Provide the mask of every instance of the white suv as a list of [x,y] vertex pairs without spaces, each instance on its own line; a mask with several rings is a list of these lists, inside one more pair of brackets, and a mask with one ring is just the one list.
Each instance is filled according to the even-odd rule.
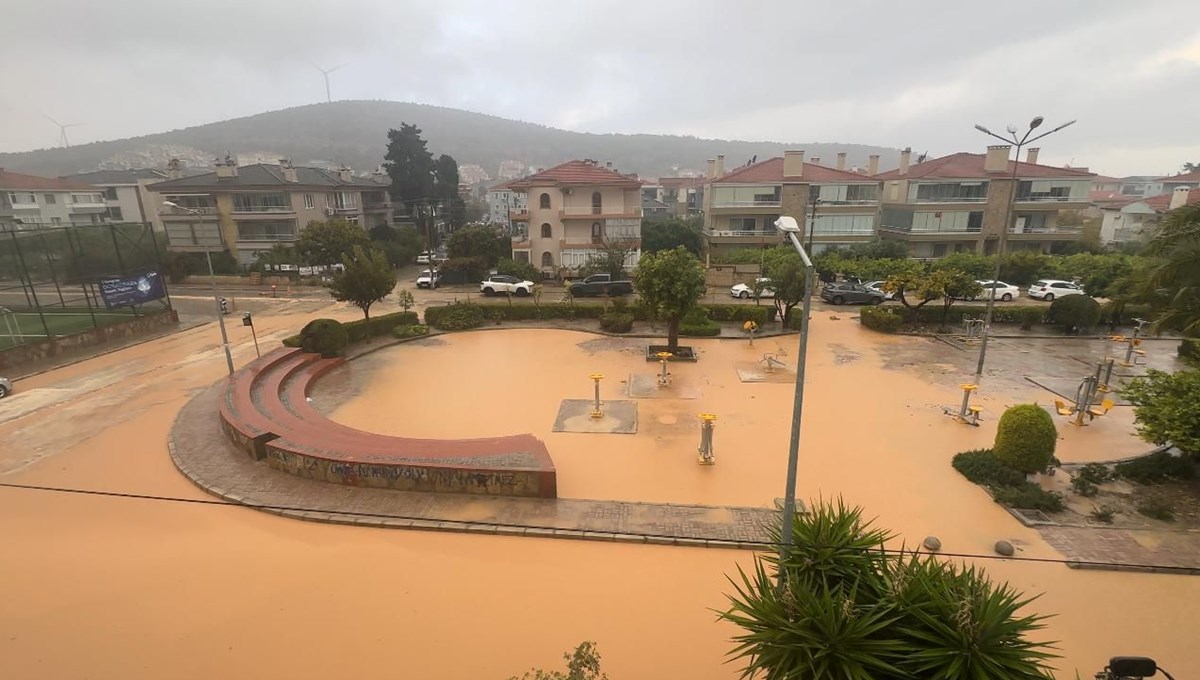
[[1052,301],[1057,298],[1072,295],[1085,295],[1086,291],[1080,286],[1068,281],[1046,279],[1048,280],[1039,280],[1029,287],[1028,292],[1030,298]]
[[486,296],[510,293],[517,296],[526,296],[532,294],[533,282],[508,275],[492,275],[480,283],[480,292]]

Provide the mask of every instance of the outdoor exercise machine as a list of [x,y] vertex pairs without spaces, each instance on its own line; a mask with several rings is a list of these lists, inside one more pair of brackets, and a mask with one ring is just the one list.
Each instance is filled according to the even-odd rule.
[[984,320],[977,318],[963,318],[964,334],[962,338],[964,343],[970,343],[981,339],[983,334]]
[[1114,403],[1111,398],[1105,398],[1097,408],[1094,404],[1098,394],[1107,392],[1111,390],[1108,383],[1111,378],[1113,359],[1107,359],[1106,361],[1098,362],[1094,373],[1083,378],[1078,386],[1073,403],[1069,405],[1059,399],[1054,400],[1057,414],[1073,418],[1070,422],[1078,426],[1085,426],[1084,417],[1087,416],[1089,421],[1097,417],[1103,416],[1113,407]]
[[715,461],[713,447],[713,437],[714,423],[717,418],[716,414],[708,413],[700,413],[698,416],[701,422],[701,437],[698,449],[699,456],[698,461],[700,465],[713,465]]
[[749,335],[749,346],[753,346],[754,335],[758,328],[758,324],[752,320],[748,320],[743,323],[743,328]]
[[1110,338],[1113,342],[1125,344],[1126,346],[1125,356],[1120,365],[1127,367],[1146,364],[1146,351],[1139,348],[1142,343],[1140,338],[1141,332],[1148,321],[1138,318],[1134,318],[1136,326],[1131,336],[1118,335],[1114,335]]
[[943,410],[946,415],[961,423],[974,426],[979,426],[980,414],[983,409],[981,406],[970,404],[970,400],[972,393],[978,389],[978,385],[969,383],[965,383],[958,386],[964,391],[960,407],[957,411],[950,407],[943,407]]
[[657,352],[655,355],[659,360],[661,364],[661,371],[658,376],[657,385],[661,388],[670,386],[670,374],[668,368],[668,362],[674,355],[672,352]]
[[764,367],[765,372],[769,373],[773,373],[776,368],[786,368],[786,364],[778,359],[778,353],[764,353],[764,355],[760,362]]
[[600,419],[604,415],[601,409],[600,390],[600,381],[605,377],[599,373],[593,373],[588,377],[594,381],[594,400],[593,407],[588,416],[593,419]]

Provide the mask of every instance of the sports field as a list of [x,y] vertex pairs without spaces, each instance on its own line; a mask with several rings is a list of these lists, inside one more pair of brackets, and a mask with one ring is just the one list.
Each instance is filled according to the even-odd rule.
[[[35,311],[20,309],[0,313],[0,350],[19,344],[39,341],[45,338],[47,328],[52,336],[65,336],[126,319],[133,315],[131,310],[96,310],[90,314],[86,308],[43,308],[41,316]],[[41,322],[44,315],[45,325]]]

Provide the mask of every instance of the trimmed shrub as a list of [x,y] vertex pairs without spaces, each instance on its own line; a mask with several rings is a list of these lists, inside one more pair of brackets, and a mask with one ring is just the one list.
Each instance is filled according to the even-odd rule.
[[1112,326],[1125,325],[1134,325],[1134,318],[1149,319],[1155,314],[1149,305],[1141,304],[1130,304],[1118,305],[1110,301],[1102,306],[1100,323]]
[[1090,463],[1083,466],[1074,473],[1075,478],[1080,478],[1085,479],[1094,484],[1101,484],[1113,481],[1116,477],[1113,471],[1104,464],[1096,463]]
[[332,319],[317,319],[306,324],[300,334],[300,347],[305,352],[318,353],[325,358],[332,358],[342,354],[349,343],[348,333],[342,323]]
[[860,314],[860,321],[863,326],[873,330],[885,333],[896,333],[903,324],[903,317],[889,309],[880,307],[864,307]]
[[1043,321],[1044,313],[1041,308],[1030,307],[1021,309],[1019,314],[1020,320],[1020,326],[1022,330],[1031,330],[1034,325]]
[[1001,462],[991,449],[979,449],[956,454],[952,460],[952,466],[971,482],[991,488],[1020,485],[1026,481],[1025,475]]
[[423,336],[427,335],[429,331],[429,327],[425,325],[415,324],[410,325],[404,325],[395,327],[392,331],[393,336],[399,339],[404,339]]
[[1185,361],[1194,364],[1200,364],[1200,339],[1184,338],[1178,347],[1177,352],[1179,357]]
[[481,306],[472,304],[462,303],[438,308],[427,308],[425,319],[427,325],[446,331],[458,331],[481,327],[492,315]]
[[1114,469],[1115,475],[1137,484],[1156,484],[1176,480],[1189,480],[1194,479],[1196,475],[1195,464],[1187,458],[1174,456],[1164,450],[1150,455],[1117,464]]
[[632,314],[617,312],[613,311],[604,315],[600,318],[600,328],[606,332],[615,333],[626,333],[631,331],[634,320]]
[[1068,334],[1075,334],[1095,326],[1101,320],[1101,306],[1097,301],[1086,295],[1071,295],[1065,297],[1057,298],[1051,303],[1047,316],[1049,322],[1059,326]]
[[374,337],[384,336],[392,333],[393,329],[400,326],[409,326],[419,324],[417,312],[408,312],[399,312],[383,315],[377,317],[349,322],[344,324],[350,343],[356,343]]
[[[918,309],[910,309],[902,307],[892,308],[903,315],[906,323],[914,325],[940,325],[943,311],[942,306],[938,301],[933,301]],[[994,324],[1010,324],[1021,323],[1024,310],[1036,310],[1039,315],[1045,314],[1045,307],[1041,305],[1022,305],[1006,304],[994,306],[992,319]],[[986,306],[978,304],[966,304],[956,303],[947,311],[946,324],[951,326],[960,324],[965,317],[982,318],[986,315]]]
[[282,340],[282,344],[287,347],[296,348],[301,347],[301,339],[299,334],[287,337]]
[[997,502],[1012,508],[1021,509],[1038,510],[1053,513],[1060,512],[1065,508],[1061,495],[1054,492],[1047,492],[1036,484],[1026,481],[1020,485],[999,488],[993,491],[993,497]]
[[1046,469],[1052,462],[1057,440],[1057,432],[1052,418],[1045,410],[1034,404],[1022,404],[1011,407],[1004,412],[1000,419],[993,450],[1000,461],[1014,469],[1027,474],[1037,473]]
[[681,320],[679,332],[681,336],[696,337],[706,337],[720,335],[720,325],[708,319],[708,310],[698,305],[689,310]]
[[736,322],[739,326],[747,321],[754,321],[760,328],[770,320],[771,314],[774,310],[774,306],[720,304],[702,305],[708,312],[708,319],[718,322]]

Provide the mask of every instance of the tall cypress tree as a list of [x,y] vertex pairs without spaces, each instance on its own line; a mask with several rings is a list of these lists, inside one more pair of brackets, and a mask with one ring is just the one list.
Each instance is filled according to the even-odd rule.
[[[426,141],[421,137],[422,131],[414,125],[401,122],[401,128],[388,131],[388,144],[384,166],[391,180],[391,193],[393,201],[403,209],[415,223],[419,231],[426,237],[427,247],[431,250],[435,248],[434,219],[433,207],[436,202],[434,163],[433,154],[426,149]],[[457,165],[454,173],[457,177]]]

